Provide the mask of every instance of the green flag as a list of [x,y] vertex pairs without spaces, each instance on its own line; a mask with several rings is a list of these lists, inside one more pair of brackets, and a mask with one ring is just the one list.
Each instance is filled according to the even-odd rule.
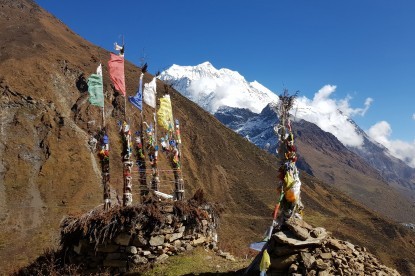
[[102,75],[96,74],[92,74],[88,79],[88,83],[89,101],[92,105],[101,106],[99,107],[104,107],[103,83],[102,79]]

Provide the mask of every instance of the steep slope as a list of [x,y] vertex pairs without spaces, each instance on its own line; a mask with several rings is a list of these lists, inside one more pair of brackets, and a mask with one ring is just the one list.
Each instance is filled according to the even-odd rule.
[[[2,45],[0,55],[1,126],[0,155],[0,262],[1,272],[5,274],[20,265],[27,264],[47,248],[56,246],[60,219],[70,213],[83,213],[102,203],[102,193],[98,159],[88,146],[88,138],[101,127],[100,110],[88,103],[82,76],[86,77],[95,70],[100,60],[104,65],[104,84],[107,126],[110,134],[112,201],[116,205],[116,194],[122,191],[120,152],[121,142],[118,136],[117,122],[123,118],[123,99],[111,89],[105,65],[109,53],[89,43],[71,31],[61,22],[29,0],[0,0],[1,9],[0,24]],[[181,120],[183,147],[183,171],[185,180],[186,196],[190,195],[198,188],[202,187],[209,199],[223,204],[226,210],[222,218],[219,233],[220,245],[236,254],[247,254],[247,244],[260,237],[270,223],[276,188],[276,159],[239,136],[192,102],[159,81],[158,86],[158,96],[168,91],[172,98],[174,115]],[[409,274],[415,261],[414,234],[371,212],[331,187],[303,173],[303,199],[306,206],[307,221],[324,227],[338,235],[369,248],[386,264]],[[127,62],[126,67],[127,94],[132,95],[136,90],[140,69]],[[171,175],[162,174],[162,191],[171,192]],[[138,128],[138,112],[127,105],[133,129]],[[160,168],[170,168],[162,153],[160,159]],[[134,203],[138,202],[138,185],[133,187]],[[146,107],[143,118],[151,118],[151,110]],[[144,81],[149,82],[153,77],[145,73]]]

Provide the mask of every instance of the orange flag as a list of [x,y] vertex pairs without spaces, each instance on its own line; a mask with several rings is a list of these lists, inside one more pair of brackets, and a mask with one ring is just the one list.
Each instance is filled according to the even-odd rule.
[[110,78],[116,90],[120,92],[121,94],[125,96],[126,92],[125,84],[124,65],[124,58],[121,56],[111,53],[111,55],[110,59],[108,63]]

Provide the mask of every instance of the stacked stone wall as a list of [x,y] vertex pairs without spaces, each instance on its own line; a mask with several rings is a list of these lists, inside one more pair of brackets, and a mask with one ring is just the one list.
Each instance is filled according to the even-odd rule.
[[[75,235],[72,231],[65,233],[64,228],[62,234],[62,241],[71,240],[63,245],[63,249],[66,253],[68,263],[84,266],[84,270],[89,272],[108,270],[113,273],[144,269],[154,262],[162,262],[170,257],[192,249],[197,246],[205,246],[211,249],[217,249],[217,217],[210,205],[204,204],[187,212],[179,211],[176,205],[172,204],[153,204],[152,213],[156,207],[157,219],[149,222],[144,211],[134,213],[142,219],[127,218],[135,223],[122,225],[113,235],[104,231],[110,232],[111,218],[106,226],[101,223],[100,229],[92,227],[81,235]],[[100,232],[100,235],[94,234],[90,231]],[[190,207],[181,205],[181,209]],[[64,235],[72,235],[71,237]]]

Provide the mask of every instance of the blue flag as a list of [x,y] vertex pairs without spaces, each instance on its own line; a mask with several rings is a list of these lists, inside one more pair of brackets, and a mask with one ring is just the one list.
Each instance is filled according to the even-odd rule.
[[142,91],[142,87],[143,75],[145,74],[141,74],[139,83],[139,87],[136,95],[134,96],[130,96],[128,97],[130,102],[141,111],[142,111],[142,102],[143,96]]

